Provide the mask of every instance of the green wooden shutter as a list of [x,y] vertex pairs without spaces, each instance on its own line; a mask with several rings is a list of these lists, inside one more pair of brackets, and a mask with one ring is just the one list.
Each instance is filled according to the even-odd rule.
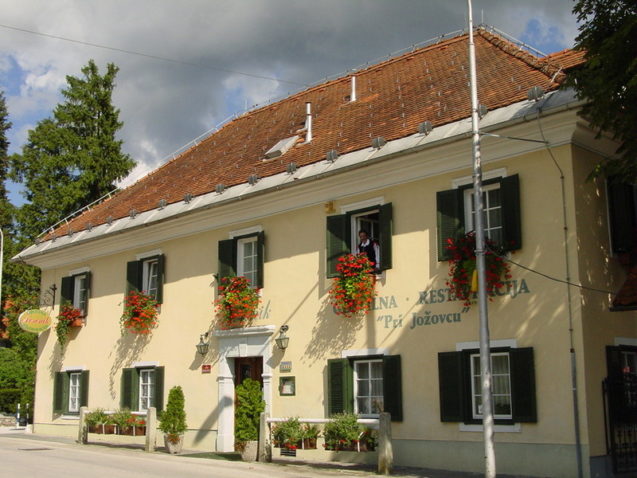
[[448,238],[455,239],[464,233],[464,212],[463,189],[453,189],[449,190],[436,192],[437,210],[437,233],[438,261],[442,261],[449,260],[451,257],[446,247]]
[[74,286],[74,277],[63,277],[61,281],[60,305],[68,304],[69,303],[73,304]]
[[327,260],[327,277],[334,277],[338,276],[336,269],[337,261],[339,257],[350,252],[349,239],[350,228],[348,226],[348,216],[344,214],[342,215],[327,216],[327,234],[326,238]]
[[64,385],[66,373],[64,372],[56,372],[54,378],[53,408],[53,412],[57,414],[62,414],[67,407],[64,406]]
[[511,383],[512,405],[513,411],[512,415],[515,422],[537,422],[535,379],[533,352],[533,348],[518,348],[510,350]]
[[635,186],[621,183],[616,181],[609,180],[607,190],[609,214],[609,219],[611,235],[611,246],[614,253],[623,253],[632,251],[636,246],[634,234],[635,224],[637,215],[635,209]]
[[86,316],[88,314],[90,298],[91,297],[92,277],[92,275],[90,271],[89,271],[84,274],[85,275],[86,297],[86,302],[84,311]]
[[402,400],[401,355],[383,356],[383,384],[384,406],[384,411],[391,413],[391,421],[403,421]]
[[392,269],[392,246],[393,224],[393,219],[392,204],[388,203],[380,206],[379,221],[379,233],[380,263],[380,270]]
[[237,275],[236,274],[236,241],[232,238],[227,240],[222,240],[218,242],[218,283],[221,284],[223,278]]
[[463,361],[463,356],[461,352],[443,352],[438,354],[439,387],[440,403],[440,416],[442,422],[461,422],[465,420],[465,395]]
[[88,406],[89,386],[89,371],[82,371],[80,379],[80,406]]
[[161,412],[163,410],[164,394],[164,367],[156,367],[154,370],[154,401],[153,405],[156,408],[157,412]]
[[163,287],[165,280],[165,255],[161,254],[161,255],[156,256],[158,266],[158,270],[157,293],[156,299],[159,304],[163,304]]
[[522,245],[521,217],[520,212],[520,200],[519,175],[515,174],[501,179],[500,183],[502,206],[503,228],[503,242],[502,246],[508,251],[521,249]]
[[328,374],[328,414],[332,416],[338,413],[353,412],[353,375],[351,366],[348,359],[329,359],[327,368]]
[[127,263],[127,287],[126,292],[127,294],[134,290],[138,291],[142,289],[143,266],[141,261],[131,261]]
[[139,402],[139,378],[138,371],[134,368],[126,368],[122,370],[120,404],[121,408],[127,408],[134,411],[138,410]]
[[259,232],[257,236],[257,279],[256,288],[263,288],[264,284],[264,270],[265,248],[265,236],[263,232]]

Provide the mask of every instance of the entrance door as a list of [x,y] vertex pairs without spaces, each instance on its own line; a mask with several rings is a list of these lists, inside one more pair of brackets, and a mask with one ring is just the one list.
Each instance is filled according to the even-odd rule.
[[263,388],[263,357],[235,357],[234,383],[235,387],[239,385],[247,378],[249,378],[259,382]]
[[621,346],[607,346],[607,358],[608,376],[603,382],[604,389],[607,447],[612,457],[613,469],[615,473],[637,472],[637,347]]

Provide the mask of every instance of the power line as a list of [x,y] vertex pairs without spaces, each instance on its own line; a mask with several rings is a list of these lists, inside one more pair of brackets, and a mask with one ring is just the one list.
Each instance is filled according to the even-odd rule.
[[241,75],[254,78],[290,84],[297,86],[307,87],[308,85],[290,80],[244,72],[220,67],[215,67],[203,64],[188,62],[146,53],[98,44],[69,38],[8,25],[0,24],[0,27],[3,28],[21,32],[83,45],[128,54],[139,56],[147,58],[184,65],[188,66]]
[[590,287],[579,284],[574,283],[569,281],[557,278],[536,270],[512,260],[506,256],[497,252],[487,244],[485,244],[486,246],[492,254],[518,267],[541,276],[550,280],[561,283],[576,287],[581,289],[586,290],[603,293],[605,294],[616,295],[616,293],[611,291],[600,289]]

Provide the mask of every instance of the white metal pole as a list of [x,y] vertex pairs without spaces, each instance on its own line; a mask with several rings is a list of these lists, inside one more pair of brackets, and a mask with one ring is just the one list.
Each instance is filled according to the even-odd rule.
[[490,341],[488,321],[488,306],[486,290],[485,257],[485,243],[483,217],[484,209],[482,194],[482,173],[481,168],[477,81],[475,47],[473,35],[472,5],[471,0],[467,0],[468,4],[468,21],[471,103],[472,131],[473,171],[475,215],[474,222],[476,242],[476,267],[478,279],[478,291],[480,350],[482,410],[485,460],[485,478],[496,478],[496,468],[493,431],[494,426],[492,404],[490,346]]

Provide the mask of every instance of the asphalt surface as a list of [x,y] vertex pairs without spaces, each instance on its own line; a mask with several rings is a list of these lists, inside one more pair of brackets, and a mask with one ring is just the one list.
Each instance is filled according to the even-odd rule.
[[[273,463],[250,463],[193,457],[199,452],[185,449],[180,455],[169,455],[160,448],[154,453],[144,453],[141,446],[121,446],[105,444],[79,445],[71,438],[34,434],[24,429],[0,428],[0,478],[55,478],[64,476],[65,478],[86,477],[96,478],[161,477],[200,478],[250,477],[291,478],[327,478],[337,476],[350,476],[359,478],[376,477],[375,467],[355,464],[315,462],[304,462],[287,459],[275,459]],[[469,473],[406,467],[395,467],[393,475],[404,478],[472,478],[483,477],[484,473]],[[524,478],[510,475],[497,475],[501,478]],[[206,457],[212,454],[201,454]]]

